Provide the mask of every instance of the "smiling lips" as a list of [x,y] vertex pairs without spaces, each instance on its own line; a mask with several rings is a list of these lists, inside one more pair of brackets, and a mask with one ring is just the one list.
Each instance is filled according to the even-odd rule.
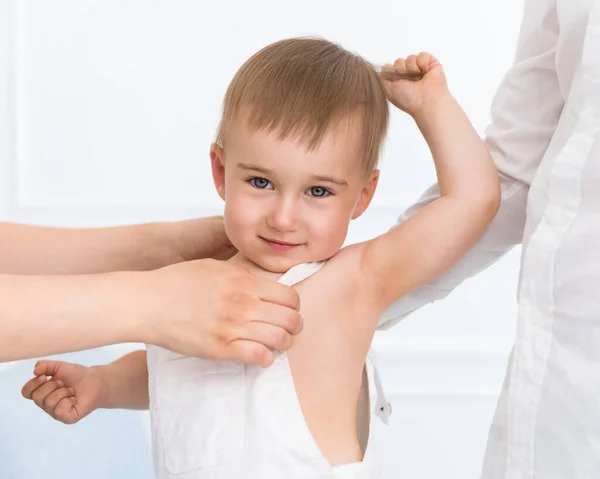
[[262,240],[271,248],[276,251],[283,252],[289,251],[301,245],[299,244],[291,243],[282,241],[274,240],[269,239],[261,237]]

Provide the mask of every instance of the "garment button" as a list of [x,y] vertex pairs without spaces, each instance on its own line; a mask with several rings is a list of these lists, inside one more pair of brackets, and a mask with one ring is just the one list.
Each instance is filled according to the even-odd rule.
[[380,397],[377,401],[376,406],[376,411],[375,409],[376,416],[380,418],[383,422],[383,423],[387,425],[392,411],[391,403],[384,400]]

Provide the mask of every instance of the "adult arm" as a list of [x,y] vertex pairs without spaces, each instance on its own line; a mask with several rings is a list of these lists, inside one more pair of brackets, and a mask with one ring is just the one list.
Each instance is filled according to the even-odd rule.
[[227,259],[234,251],[225,234],[221,216],[175,222],[153,223],[103,228],[59,228],[0,222],[0,274],[35,274],[39,275],[103,273],[120,270],[150,270],[187,260],[207,258]]
[[[57,275],[0,274],[0,362],[73,351],[126,342],[143,342],[157,345],[188,355],[241,361],[266,366],[274,360],[272,350],[284,350],[290,347],[293,335],[302,329],[298,295],[293,289],[275,282],[252,276],[249,272],[225,262],[206,259],[184,262],[186,255],[214,254],[231,255],[231,247],[225,238],[221,220],[217,220],[206,242],[210,247],[202,254],[202,242],[183,249],[177,258],[183,262],[147,272],[121,272],[98,274],[68,274],[79,270],[94,271],[102,270],[102,257],[112,262],[111,268],[127,268],[128,259],[121,259],[120,239],[126,236],[127,228],[112,233],[98,241],[97,232],[68,231],[45,231],[40,236],[34,228],[24,233],[24,247],[15,247],[16,236],[9,242],[3,241],[13,253],[2,252],[4,271],[34,272],[39,270]],[[42,259],[42,267],[20,251],[30,251],[36,256],[35,244],[42,243],[45,235],[54,236],[53,246]],[[173,260],[172,256],[150,255],[154,259],[149,262],[139,252],[136,262],[128,263],[131,269],[151,268]],[[94,247],[87,244],[84,250],[80,243],[87,237],[102,250],[94,260],[86,260],[85,250]],[[21,261],[15,262],[11,255],[21,255]],[[66,262],[56,260],[53,255],[67,258]],[[66,240],[60,248],[59,236]],[[81,263],[72,259],[81,256]],[[12,232],[21,230],[8,226]],[[26,267],[18,267],[23,261]]]

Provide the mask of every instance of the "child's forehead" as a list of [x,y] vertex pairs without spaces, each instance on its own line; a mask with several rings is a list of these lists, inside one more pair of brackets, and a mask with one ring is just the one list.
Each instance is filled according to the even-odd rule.
[[349,119],[335,122],[321,132],[313,131],[318,127],[308,128],[284,129],[277,125],[271,125],[256,127],[245,121],[238,121],[232,126],[227,143],[236,146],[241,147],[245,150],[257,150],[259,154],[274,150],[295,151],[298,155],[332,157],[342,156],[348,158],[358,157],[360,159],[364,150],[364,131],[359,122]]
[[238,146],[234,151],[236,157],[242,156],[252,162],[283,171],[294,171],[300,173],[312,173],[316,171],[335,171],[340,175],[362,167],[362,150],[356,143],[355,136],[339,137],[325,136],[319,144],[313,147],[304,139],[291,137],[283,138],[272,132],[256,131],[240,139]]

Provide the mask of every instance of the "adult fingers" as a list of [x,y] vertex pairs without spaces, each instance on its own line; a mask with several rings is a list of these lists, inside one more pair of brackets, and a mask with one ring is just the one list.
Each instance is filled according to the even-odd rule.
[[282,351],[290,348],[293,342],[291,334],[287,331],[284,328],[267,323],[254,321],[244,325],[239,333],[239,338],[256,342],[262,344],[270,349]]
[[245,324],[253,322],[266,323],[281,328],[290,334],[294,335],[298,334],[302,331],[303,325],[302,317],[298,311],[294,309],[276,304],[262,301],[254,301],[245,305],[242,311],[242,317]]
[[300,297],[296,290],[289,286],[270,280],[264,278],[254,277],[254,294],[263,301],[280,305],[295,310],[299,310],[300,306]]
[[248,364],[254,364],[263,367],[268,367],[274,362],[274,353],[268,348],[262,344],[257,342],[246,340],[236,340],[229,343],[227,350],[227,356],[223,359],[238,361]]

